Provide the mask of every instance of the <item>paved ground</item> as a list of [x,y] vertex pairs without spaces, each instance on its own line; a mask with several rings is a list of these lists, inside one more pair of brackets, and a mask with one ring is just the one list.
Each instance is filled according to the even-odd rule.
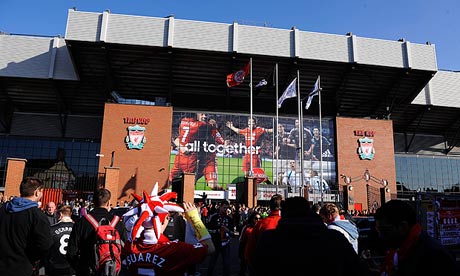
[[[239,236],[232,238],[231,245],[230,243],[232,253],[231,258],[231,262],[230,275],[233,276],[237,276],[239,272],[239,268],[238,247],[238,240]],[[209,257],[208,255],[203,263],[199,265],[199,272],[200,272],[202,276],[206,276],[208,271]],[[215,268],[214,271],[213,276],[222,276],[222,260],[223,259],[219,258]]]

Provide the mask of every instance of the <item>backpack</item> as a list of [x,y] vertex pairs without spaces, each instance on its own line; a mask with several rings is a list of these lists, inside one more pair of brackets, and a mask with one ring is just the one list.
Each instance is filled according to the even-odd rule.
[[94,228],[96,233],[96,240],[94,245],[93,268],[92,268],[96,275],[101,276],[116,276],[119,274],[121,267],[121,252],[123,244],[120,238],[119,232],[115,228],[120,219],[116,214],[110,222],[105,218],[102,218],[99,222],[90,214],[83,215]]

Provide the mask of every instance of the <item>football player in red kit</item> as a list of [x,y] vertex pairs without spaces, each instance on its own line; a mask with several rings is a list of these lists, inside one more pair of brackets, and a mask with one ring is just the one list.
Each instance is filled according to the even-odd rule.
[[[217,162],[216,158],[217,152],[215,149],[217,144],[224,145],[224,140],[217,127],[217,123],[216,119],[212,118],[207,118],[208,120],[207,125],[200,128],[200,132],[199,139],[201,141],[201,145],[206,148],[206,150],[200,149],[198,156],[198,160],[197,169],[195,177],[195,182],[204,176],[209,187],[214,190],[223,190],[223,187],[218,184]],[[214,144],[214,148],[211,148],[210,144]]]
[[273,129],[268,129],[260,127],[256,125],[257,123],[255,118],[248,118],[248,127],[241,129],[234,127],[232,122],[227,122],[226,126],[236,133],[244,136],[245,140],[246,151],[243,159],[242,170],[247,177],[249,175],[251,167],[251,150],[252,152],[252,168],[259,168],[261,165],[261,161],[259,155],[260,146],[257,146],[257,143],[260,137],[265,133],[273,133]]
[[[210,122],[206,122],[207,117],[207,113],[197,113],[196,118],[184,117],[181,121],[179,127],[179,134],[177,138],[175,138],[174,143],[178,149],[178,151],[175,157],[173,166],[170,171],[169,182],[178,177],[182,173],[197,173],[197,179],[204,175],[209,187],[213,189],[218,189],[222,188],[217,185],[217,171],[215,161],[215,155],[210,154],[212,158],[208,158],[204,153],[204,149],[205,143],[216,143],[223,144],[224,140],[215,125],[215,120]],[[201,163],[199,167],[197,165]]]

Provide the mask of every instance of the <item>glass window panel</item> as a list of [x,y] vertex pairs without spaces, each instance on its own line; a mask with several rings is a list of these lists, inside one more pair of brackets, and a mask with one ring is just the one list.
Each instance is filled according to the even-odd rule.
[[449,189],[453,188],[452,185],[458,185],[460,182],[460,177],[459,173],[460,173],[459,169],[460,165],[460,160],[458,159],[454,159],[454,165],[452,170],[452,174],[453,180],[450,186],[446,187]]
[[430,173],[430,168],[432,161],[432,159],[428,158],[423,158],[423,169],[422,174],[423,176],[421,180],[424,182],[425,186],[429,186],[432,185],[433,182],[435,182]]
[[81,146],[81,150],[84,151],[88,151],[89,149],[89,143],[82,143]]
[[395,163],[397,182],[401,183],[406,188],[417,190],[418,188],[422,191],[432,191],[443,192],[454,187],[460,188],[460,158],[455,157],[408,155],[395,155]]
[[81,142],[75,142],[73,143],[72,144],[72,149],[75,150],[80,150],[81,148]]
[[435,158],[429,158],[430,161],[428,169],[430,173],[430,183],[434,183],[438,182],[436,174],[436,165],[437,159]]
[[24,140],[23,139],[19,139],[15,141],[16,143],[15,147],[16,146],[18,148],[24,148],[24,147],[26,144]]

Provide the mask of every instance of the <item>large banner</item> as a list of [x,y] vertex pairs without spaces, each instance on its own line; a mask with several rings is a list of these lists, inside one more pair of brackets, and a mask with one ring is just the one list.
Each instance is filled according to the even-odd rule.
[[[182,173],[195,173],[195,190],[221,190],[226,189],[227,185],[244,182],[245,176],[252,174],[260,184],[274,184],[285,185],[289,187],[289,192],[297,193],[302,185],[299,158],[303,148],[304,180],[304,185],[310,185],[313,190],[322,188],[324,192],[336,186],[334,131],[333,119],[322,119],[322,134],[319,128],[319,120],[314,118],[305,118],[303,123],[304,129],[304,139],[300,142],[300,136],[298,119],[283,117],[278,119],[278,126],[274,117],[254,115],[252,122],[249,115],[241,115],[218,113],[184,112],[173,112],[171,151],[170,181],[180,177]],[[322,172],[323,186],[319,185]]]

